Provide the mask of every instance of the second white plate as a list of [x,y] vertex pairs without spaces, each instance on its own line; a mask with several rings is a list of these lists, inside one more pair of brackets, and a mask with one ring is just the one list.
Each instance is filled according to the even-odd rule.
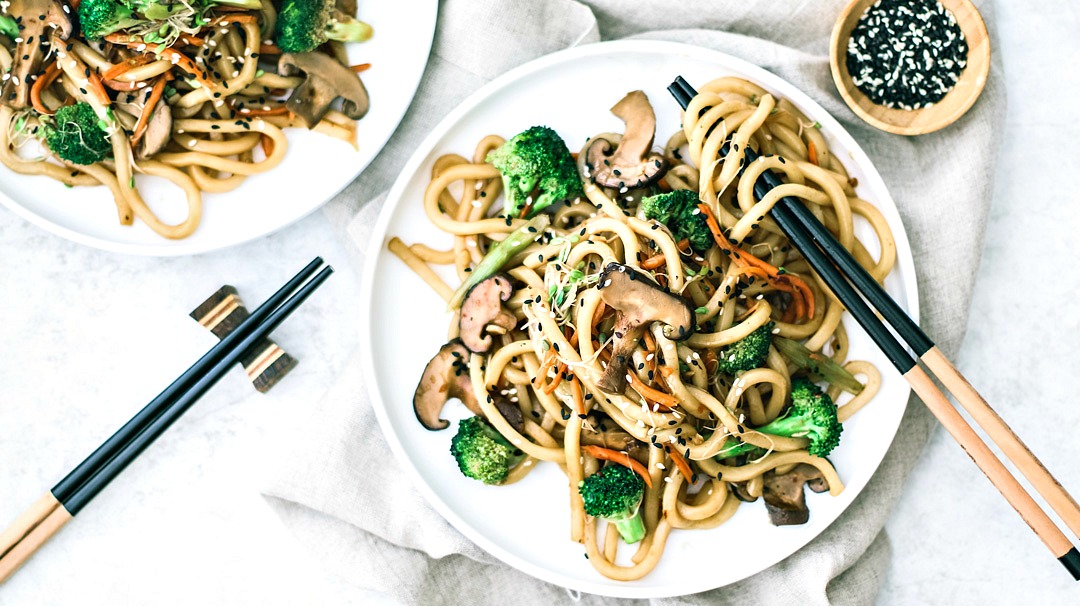
[[[373,0],[360,0],[358,18],[372,24],[376,34],[367,43],[346,45],[351,62],[373,64],[362,77],[371,99],[370,111],[357,125],[358,151],[344,142],[300,128],[285,129],[290,146],[282,163],[271,171],[251,176],[237,189],[223,194],[204,194],[202,222],[191,236],[180,240],[164,239],[138,220],[131,226],[119,225],[112,195],[105,187],[81,187],[70,189],[47,177],[19,175],[0,165],[0,202],[25,219],[49,231],[87,246],[131,254],[180,256],[216,250],[259,238],[294,223],[323,205],[346,186],[373,160],[396,128],[410,104],[426,66],[434,34],[438,7],[437,0],[410,0],[390,3]],[[161,219],[169,223],[181,222],[187,214],[183,193],[175,186],[160,179],[139,176],[137,180],[142,194]]]

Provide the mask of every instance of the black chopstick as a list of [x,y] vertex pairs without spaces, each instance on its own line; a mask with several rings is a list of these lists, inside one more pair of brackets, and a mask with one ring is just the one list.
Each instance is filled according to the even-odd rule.
[[238,362],[241,356],[269,334],[311,295],[334,272],[330,266],[326,266],[240,341],[231,355],[224,357],[205,374],[199,377],[188,390],[178,395],[175,401],[138,434],[114,457],[109,460],[67,500],[62,502],[67,510],[74,516],[147,447],[162,434],[200,398],[223,377],[230,368]]
[[[862,265],[857,262],[848,250],[837,241],[828,230],[807,208],[792,197],[783,197],[775,206],[784,214],[790,214],[792,220],[803,226],[818,245],[822,247],[832,260],[874,306],[883,312],[899,335],[915,352],[916,357],[920,357],[934,347],[934,343],[922,330],[884,290]],[[773,188],[783,183],[772,170],[765,170],[754,186],[755,196],[760,200]],[[680,75],[671,86],[680,88],[682,95],[694,90]],[[748,146],[744,151],[747,164],[756,160],[759,155]],[[720,153],[726,155],[728,145],[726,142]]]
[[118,455],[120,451],[167,409],[179,397],[188,390],[212,368],[237,349],[238,345],[276,309],[303,283],[310,278],[323,263],[322,258],[316,257],[258,308],[243,322],[151,401],[58,483],[53,487],[52,492],[61,503],[65,503],[106,464]]
[[[1076,580],[1080,580],[1080,553],[1031,497],[917,364],[918,358],[927,364],[1044,496],[1075,532],[1080,525],[1080,507],[1004,422],[937,349],[920,328],[812,214],[794,198],[784,196],[773,208],[771,214],[779,227],[912,387],[932,412]],[[697,93],[681,76],[667,88],[684,110]],[[848,283],[849,278],[916,353],[913,358]],[[765,171],[753,188],[759,200],[782,181],[771,171]],[[748,147],[743,151],[748,163],[758,156]]]
[[254,347],[306,300],[334,271],[327,265],[312,277],[324,261],[317,257],[260,307],[229,335],[217,344],[70,473],[51,491],[44,496],[0,534],[0,583],[9,577],[46,541],[84,507],[127,466],[218,381],[249,350]]

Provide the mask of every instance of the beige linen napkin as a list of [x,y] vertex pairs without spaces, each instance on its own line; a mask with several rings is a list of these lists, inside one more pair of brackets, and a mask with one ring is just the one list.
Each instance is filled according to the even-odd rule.
[[[844,0],[792,3],[773,0],[666,2],[593,1],[447,0],[442,3],[433,52],[420,90],[400,129],[371,167],[327,208],[362,255],[387,189],[418,142],[449,110],[486,81],[525,61],[569,46],[630,36],[686,42],[724,51],[765,67],[808,93],[846,126],[876,163],[900,209],[914,251],[921,296],[922,324],[946,353],[954,353],[961,340],[991,194],[997,142],[1004,115],[1004,92],[996,65],[981,99],[962,120],[940,133],[907,139],[876,131],[853,116],[834,91],[827,60],[828,36]],[[334,386],[280,443],[289,444],[263,493],[285,522],[331,569],[361,588],[387,592],[408,605],[570,604],[568,592],[503,565],[464,538],[429,507],[405,478],[381,435],[358,365],[354,359]],[[889,544],[882,528],[909,472],[925,443],[934,420],[919,403],[912,402],[894,442],[876,475],[844,515],[809,545],[776,566],[728,588],[682,598],[653,600],[653,604],[870,604],[874,600],[888,564]],[[583,604],[633,603],[617,599],[582,596]],[[992,26],[991,5],[977,2]]]

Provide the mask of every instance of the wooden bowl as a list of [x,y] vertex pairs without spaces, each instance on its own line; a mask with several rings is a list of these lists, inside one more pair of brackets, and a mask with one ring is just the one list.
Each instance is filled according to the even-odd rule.
[[970,0],[939,0],[954,16],[965,37],[969,48],[966,66],[955,86],[938,103],[915,110],[894,109],[874,103],[854,85],[847,68],[847,46],[852,31],[863,14],[877,0],[853,0],[841,13],[832,32],[830,48],[830,63],[834,82],[848,106],[863,120],[877,128],[891,133],[908,136],[930,133],[949,125],[963,115],[975,102],[984,88],[990,65],[990,42],[984,21]]

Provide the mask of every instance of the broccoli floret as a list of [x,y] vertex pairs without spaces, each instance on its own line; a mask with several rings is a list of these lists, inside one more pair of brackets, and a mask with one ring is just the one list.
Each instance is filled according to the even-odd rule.
[[80,102],[69,106],[61,107],[51,119],[43,125],[45,141],[49,149],[63,159],[75,164],[86,165],[104,160],[112,150],[112,145],[100,119],[91,105],[85,102]]
[[692,248],[700,252],[706,251],[715,243],[705,218],[698,210],[699,198],[697,191],[685,190],[673,191],[643,198],[641,202],[641,208],[646,218],[661,222],[671,230],[677,240],[688,240]]
[[13,39],[20,37],[18,24],[11,15],[0,15],[0,33],[4,34]]
[[619,465],[609,465],[579,483],[579,492],[582,496],[585,512],[589,515],[614,523],[620,535],[627,544],[639,542],[645,535],[645,528],[639,513],[639,508],[643,497],[645,485],[643,479],[629,468]]
[[494,165],[502,174],[506,201],[503,213],[507,218],[519,218],[525,212],[525,218],[533,217],[551,204],[583,195],[582,185],[573,158],[564,142],[555,131],[545,126],[534,126],[508,140],[500,147],[487,155],[486,161]]
[[113,0],[84,0],[78,6],[78,19],[84,35],[91,40],[98,40],[106,35],[142,23],[132,12],[129,8]]
[[769,321],[742,339],[731,344],[720,350],[717,354],[719,371],[728,374],[733,374],[761,367],[765,361],[768,355],[774,323]]
[[459,422],[457,432],[451,440],[450,452],[454,457],[463,475],[490,484],[499,484],[505,480],[511,468],[518,464],[525,456],[521,451],[515,448],[482,417],[474,416]]
[[[815,384],[807,379],[802,377],[792,380],[792,405],[787,414],[755,430],[767,434],[790,437],[805,437],[809,439],[808,453],[825,458],[839,443],[843,427],[837,417],[837,408],[832,399]],[[744,443],[740,443],[733,447],[725,449],[716,456],[721,459],[761,451],[759,447]]]
[[370,25],[359,20],[336,9],[334,0],[283,0],[277,19],[275,33],[275,42],[282,51],[290,53],[310,52],[329,40],[345,42],[360,42],[371,38],[373,31]]

